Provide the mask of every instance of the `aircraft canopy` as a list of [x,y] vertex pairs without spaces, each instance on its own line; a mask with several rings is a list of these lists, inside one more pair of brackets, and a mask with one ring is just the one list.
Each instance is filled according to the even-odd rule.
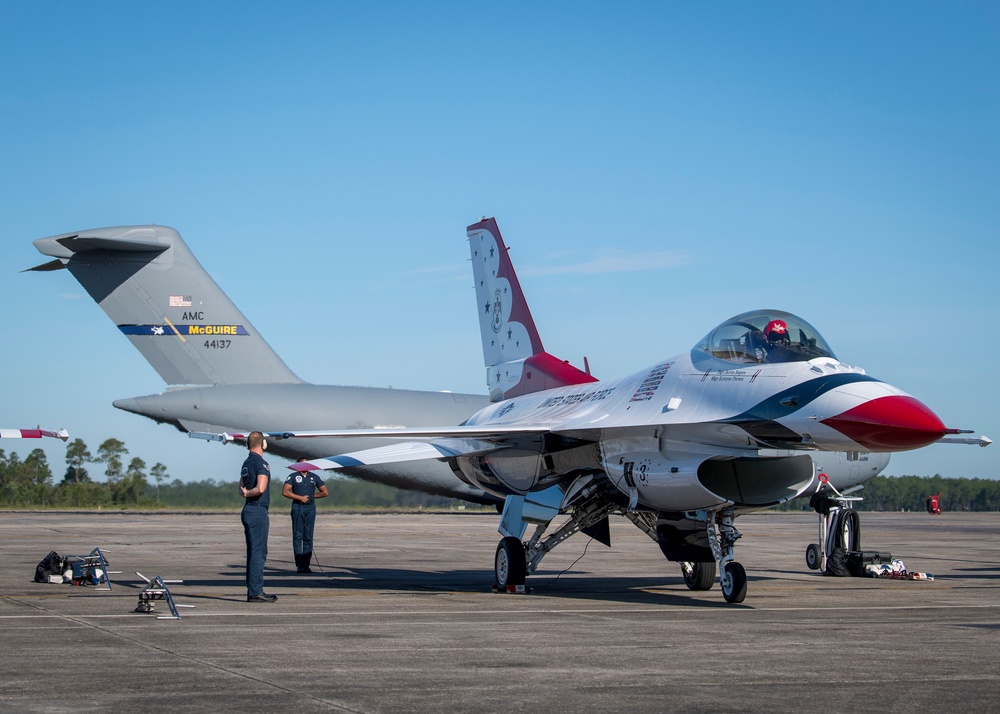
[[740,314],[722,323],[701,340],[695,349],[729,362],[744,364],[751,363],[777,363],[805,361],[820,357],[836,358],[825,340],[811,324],[793,314],[777,310],[758,310]]

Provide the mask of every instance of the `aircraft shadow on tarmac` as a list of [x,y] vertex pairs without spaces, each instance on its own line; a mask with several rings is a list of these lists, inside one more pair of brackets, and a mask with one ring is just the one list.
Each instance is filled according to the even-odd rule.
[[963,578],[996,580],[1000,579],[1000,567],[995,566],[989,567],[976,567],[960,568],[956,569],[956,573],[966,573],[969,575],[962,575],[958,574],[952,575],[934,576],[943,579],[965,579]]
[[[280,567],[265,567],[265,589],[280,594],[285,587],[300,590],[344,590],[367,591],[376,590],[420,594],[460,592],[493,595],[487,570],[458,570],[438,571],[392,568],[346,568],[317,565],[314,561],[311,575]],[[696,593],[687,590],[680,576],[630,576],[600,577],[581,571],[568,570],[562,572],[541,570],[526,583],[533,596],[660,606],[667,605],[703,607],[740,607],[725,602],[716,584],[711,591]],[[220,573],[217,579],[185,578],[174,594],[197,599],[226,600],[241,599],[244,586],[244,572],[242,566],[232,565],[229,573]],[[238,591],[232,595],[185,594],[183,590],[194,590],[200,588],[224,588]],[[755,577],[750,582],[771,579]],[[673,591],[661,590],[669,586]]]

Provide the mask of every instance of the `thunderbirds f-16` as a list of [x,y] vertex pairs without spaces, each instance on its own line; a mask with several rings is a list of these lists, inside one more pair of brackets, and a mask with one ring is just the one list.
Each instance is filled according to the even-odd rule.
[[[725,600],[740,603],[746,594],[746,572],[735,559],[735,517],[811,492],[821,471],[840,489],[868,480],[887,465],[889,454],[945,440],[986,445],[990,440],[960,438],[917,399],[838,360],[819,332],[803,319],[774,309],[739,314],[712,330],[691,351],[615,381],[602,381],[545,352],[494,219],[486,219],[468,228],[490,396],[305,384],[271,349],[197,261],[175,230],[161,226],[125,226],[68,233],[34,241],[38,251],[55,259],[32,270],[68,269],[169,385],[165,393],[114,401],[115,406],[204,438],[232,440],[251,427],[269,434],[272,454],[314,457],[290,467],[297,470],[328,468],[391,485],[503,506],[494,570],[500,588],[520,587],[552,548],[580,530],[610,545],[608,515],[621,514],[655,540],[669,560],[678,561],[690,589],[710,589],[718,572]],[[569,517],[549,535],[544,534],[559,514]],[[522,540],[530,523],[536,527],[528,542]]]
[[[447,464],[462,481],[504,499],[494,566],[497,586],[507,589],[521,587],[549,550],[580,530],[610,546],[608,515],[621,514],[657,542],[667,559],[680,562],[685,582],[693,590],[711,589],[718,571],[724,599],[734,604],[744,601],[747,587],[746,569],[735,559],[735,544],[741,536],[733,523],[739,515],[787,501],[815,486],[821,464],[845,458],[878,473],[890,454],[944,441],[988,445],[989,439],[956,437],[966,431],[946,427],[930,408],[901,390],[839,360],[820,333],[804,319],[780,310],[758,310],[740,314],[715,327],[689,352],[658,363],[620,380],[602,381],[545,352],[494,218],[485,219],[467,228],[471,254],[491,403],[456,426],[317,431],[273,430],[267,435],[276,439],[395,437],[405,442],[291,464],[292,470],[346,469],[363,474],[364,469],[428,461]],[[245,438],[245,434],[192,435],[223,440]],[[546,536],[545,532],[560,514],[569,517]],[[872,477],[857,468],[854,482]],[[523,539],[529,524],[536,528],[526,543]]]

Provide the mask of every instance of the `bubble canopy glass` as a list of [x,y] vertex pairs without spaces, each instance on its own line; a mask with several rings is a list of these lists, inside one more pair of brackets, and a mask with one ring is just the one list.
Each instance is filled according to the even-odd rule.
[[714,329],[694,348],[724,361],[740,364],[779,363],[807,361],[820,357],[836,358],[826,341],[813,326],[806,321],[790,313],[777,310],[758,310],[741,314],[729,319]]

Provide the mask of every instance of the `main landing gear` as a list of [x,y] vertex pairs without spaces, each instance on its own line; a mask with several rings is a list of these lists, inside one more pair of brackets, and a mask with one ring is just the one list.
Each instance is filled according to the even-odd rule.
[[[571,490],[572,496],[563,505],[570,515],[569,520],[556,530],[543,538],[547,527],[561,509],[554,507],[537,511],[545,515],[530,518],[525,515],[516,520],[518,526],[515,531],[512,518],[508,532],[523,532],[527,523],[535,523],[535,530],[529,541],[525,542],[513,535],[506,535],[497,546],[494,563],[497,590],[505,592],[519,592],[518,587],[524,585],[527,576],[534,572],[545,555],[559,544],[578,532],[583,531],[610,547],[610,533],[608,527],[608,514],[622,510],[613,501],[605,497],[601,490],[588,479],[581,481],[581,488]],[[508,496],[508,506],[513,506],[515,499],[524,497]],[[505,517],[501,523],[508,523]]]
[[498,545],[495,556],[495,573],[497,586],[504,590],[524,584],[526,577],[526,553],[524,545],[518,538],[507,536],[502,539]]
[[[618,513],[628,519],[659,544],[668,559],[680,562],[685,584],[692,590],[708,590],[712,588],[718,571],[723,596],[727,602],[735,604],[743,602],[747,591],[747,577],[745,569],[734,557],[734,545],[741,536],[734,526],[735,513],[731,510],[670,515],[658,520],[656,513],[626,510],[595,488],[582,488],[569,506],[569,520],[556,530],[542,538],[557,509],[553,509],[546,519],[522,521],[536,523],[535,531],[527,543],[514,535],[507,535],[500,540],[495,553],[494,564],[496,590],[504,592],[521,592],[527,576],[535,571],[545,554],[577,532],[583,531],[610,547],[608,515]],[[666,528],[657,523],[670,523]]]
[[737,604],[744,601],[747,588],[747,576],[744,567],[735,560],[734,545],[741,535],[734,527],[735,515],[731,509],[715,512],[661,513],[658,518],[655,537],[668,560],[679,561],[685,585],[692,591],[708,591],[714,586],[717,571],[723,595],[727,602]]
[[704,591],[709,590],[714,586],[716,575],[716,565],[714,561],[706,562],[696,562],[686,561],[680,563],[682,574],[684,581],[688,588],[694,591]]

